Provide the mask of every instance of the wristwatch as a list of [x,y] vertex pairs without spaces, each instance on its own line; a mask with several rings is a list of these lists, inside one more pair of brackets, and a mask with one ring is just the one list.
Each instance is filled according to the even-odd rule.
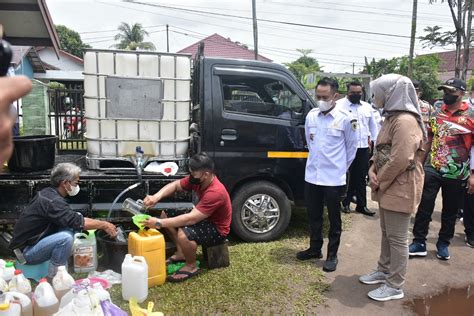
[[158,219],[156,223],[155,222],[155,227],[158,229],[162,228],[161,227],[161,223],[159,219]]

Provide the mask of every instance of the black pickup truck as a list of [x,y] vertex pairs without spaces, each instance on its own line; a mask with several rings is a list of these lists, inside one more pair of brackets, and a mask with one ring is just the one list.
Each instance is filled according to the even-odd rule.
[[[245,241],[268,241],[280,237],[287,227],[291,216],[291,202],[298,204],[303,200],[304,186],[304,174],[307,152],[304,130],[305,116],[316,104],[298,80],[283,66],[273,63],[255,61],[208,58],[198,54],[194,64],[191,80],[191,111],[189,155],[204,150],[214,159],[218,176],[231,195],[233,208],[232,231]],[[56,162],[75,162],[83,168],[81,176],[81,192],[70,200],[73,208],[95,218],[105,217],[113,199],[124,189],[138,180],[134,170],[88,170],[84,153],[76,155],[57,155]],[[14,172],[5,169],[0,172],[0,224],[3,228],[0,244],[8,242],[9,233],[18,215],[38,190],[48,185],[49,170],[26,173]],[[185,160],[179,164],[179,173],[170,177],[142,172],[142,185],[131,191],[124,197],[143,198],[145,194],[154,193],[167,183],[186,175],[187,169]],[[157,208],[178,208],[188,206],[192,198],[189,194],[181,194],[158,205]],[[112,220],[116,222],[127,220],[126,215],[120,212],[119,202]]]

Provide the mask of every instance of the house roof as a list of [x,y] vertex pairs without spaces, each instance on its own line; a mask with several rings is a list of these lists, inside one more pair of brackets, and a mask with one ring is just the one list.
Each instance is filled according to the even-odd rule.
[[11,63],[16,67],[20,65],[24,57],[27,57],[30,62],[34,72],[40,72],[45,73],[45,66],[41,60],[35,48],[30,46],[12,46],[12,54],[13,54]]
[[6,40],[13,45],[48,46],[54,48],[57,55],[59,51],[59,39],[57,34],[46,4],[46,0],[0,0],[0,19],[5,35]]
[[48,70],[65,70],[77,71],[82,70],[83,72],[84,66],[84,60],[67,52],[62,50],[59,51],[59,58],[56,57],[52,48],[48,47],[37,47],[36,49],[43,63]]
[[[227,39],[220,35],[216,33],[177,52],[179,53],[185,53],[192,54],[194,58],[197,53],[200,43],[204,41],[204,56],[213,57],[218,57],[238,59],[245,59],[254,60],[254,51],[249,49],[242,46],[237,42],[234,42],[229,39]],[[271,62],[273,61],[261,55],[258,55],[258,60],[263,61]]]
[[[455,60],[456,52],[454,51],[449,51],[445,52],[438,52],[440,53],[426,54],[429,55],[438,55],[441,61],[439,69],[440,72],[451,72],[455,70]],[[469,62],[468,69],[473,69],[474,67],[474,48],[471,48],[469,52]]]

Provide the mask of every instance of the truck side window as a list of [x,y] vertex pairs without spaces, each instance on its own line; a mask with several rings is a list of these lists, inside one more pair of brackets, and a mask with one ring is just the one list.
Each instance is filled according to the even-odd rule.
[[284,118],[286,119],[291,117],[291,112],[301,113],[303,110],[303,103],[299,96],[295,93],[283,82],[270,78],[224,75],[221,79],[222,94],[224,102],[224,111],[231,112],[245,113],[253,115],[258,115]]

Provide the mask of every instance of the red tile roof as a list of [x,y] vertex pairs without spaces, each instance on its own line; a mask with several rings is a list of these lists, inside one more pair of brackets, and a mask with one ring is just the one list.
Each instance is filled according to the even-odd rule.
[[[204,56],[211,57],[218,57],[238,59],[245,59],[254,60],[254,51],[241,46],[236,42],[231,41],[216,33],[177,52],[179,53],[184,53],[193,54],[193,59],[197,52],[200,43],[204,41]],[[261,55],[258,55],[258,60],[263,61],[271,62],[273,61]]]
[[[455,51],[446,51],[448,52],[443,52],[431,54],[427,54],[430,55],[438,55],[441,61],[439,69],[440,72],[450,72],[455,70]],[[471,48],[469,54],[469,61],[468,70],[473,69],[474,67],[474,48]],[[462,57],[461,60],[462,62]]]

